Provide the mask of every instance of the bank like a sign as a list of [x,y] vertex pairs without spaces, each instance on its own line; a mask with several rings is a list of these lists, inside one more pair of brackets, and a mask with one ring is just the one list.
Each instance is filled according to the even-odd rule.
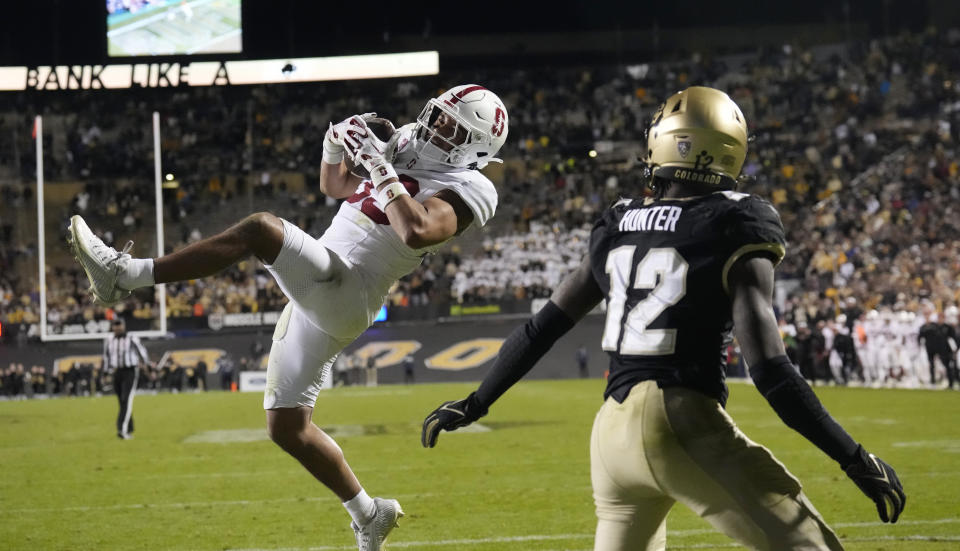
[[0,67],[0,91],[39,90],[44,91],[182,87],[187,86],[218,86],[361,79],[433,75],[439,73],[439,59],[436,51],[394,54],[237,61],[218,61],[85,65]]

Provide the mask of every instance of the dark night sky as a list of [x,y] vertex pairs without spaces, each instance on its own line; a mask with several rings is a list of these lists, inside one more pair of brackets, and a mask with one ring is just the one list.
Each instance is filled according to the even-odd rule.
[[[931,16],[930,6],[942,0],[819,0],[764,2],[741,0],[718,1],[682,0],[647,2],[632,0],[608,1],[604,0],[555,2],[549,4],[525,2],[425,2],[413,0],[365,5],[352,1],[331,2],[320,0],[245,0],[243,9],[245,56],[255,58],[347,54],[392,50],[390,44],[384,42],[384,35],[421,35],[427,26],[434,35],[461,35],[495,33],[635,29],[650,29],[655,21],[662,29],[683,27],[796,23],[844,22],[844,5],[849,5],[849,20],[867,22],[873,34],[905,28],[920,29]],[[104,0],[15,0],[4,2],[0,16],[0,65],[89,63],[106,62]]]

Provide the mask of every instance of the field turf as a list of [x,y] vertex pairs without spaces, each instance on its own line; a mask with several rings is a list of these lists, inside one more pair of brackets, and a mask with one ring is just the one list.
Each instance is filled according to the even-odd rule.
[[[228,550],[355,550],[348,516],[338,501],[265,437],[260,394],[209,393],[137,396],[134,411],[137,429],[134,440],[118,441],[113,429],[117,406],[114,396],[0,403],[0,549],[15,550]],[[439,402],[464,396],[473,385],[454,384],[335,389],[322,394],[314,419],[333,431],[369,494],[398,498],[407,513],[387,549],[524,550],[591,550],[594,521],[589,477],[588,434],[603,389],[601,380],[522,382],[497,403],[482,424],[489,432],[442,433],[437,449],[425,450],[419,444],[420,421]],[[747,435],[771,449],[803,483],[808,495],[851,550],[960,550],[960,392],[816,388],[828,408],[858,440],[896,467],[909,497],[906,512],[896,526],[881,525],[873,506],[826,456],[784,426],[750,385],[733,384],[728,409]],[[738,547],[679,504],[668,518],[668,549],[721,549]]]

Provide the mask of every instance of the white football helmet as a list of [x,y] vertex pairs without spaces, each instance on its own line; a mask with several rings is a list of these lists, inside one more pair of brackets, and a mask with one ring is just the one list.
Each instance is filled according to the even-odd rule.
[[945,322],[956,325],[960,319],[960,310],[956,305],[952,305],[947,307],[944,311],[945,318]]
[[[481,86],[472,83],[455,87],[428,101],[418,117],[414,147],[419,157],[457,168],[482,168],[489,162],[503,162],[494,157],[505,142],[508,132],[508,118],[506,109],[497,95]],[[438,134],[432,126],[442,112],[454,120],[457,126],[449,139]]]

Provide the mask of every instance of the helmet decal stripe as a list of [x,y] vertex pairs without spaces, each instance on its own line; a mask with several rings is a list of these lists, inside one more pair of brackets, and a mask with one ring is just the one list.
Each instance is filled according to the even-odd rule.
[[480,90],[487,90],[482,86],[476,85],[464,89],[457,93],[452,95],[450,100],[444,100],[448,105],[453,106],[457,103],[466,95],[472,92]]

